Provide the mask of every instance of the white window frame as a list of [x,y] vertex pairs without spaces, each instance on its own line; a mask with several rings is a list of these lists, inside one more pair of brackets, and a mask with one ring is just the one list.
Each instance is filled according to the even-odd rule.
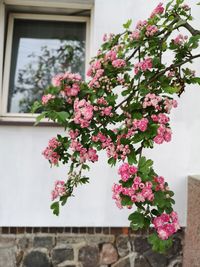
[[3,82],[2,94],[0,106],[0,120],[9,121],[14,121],[31,122],[35,121],[37,114],[21,113],[13,113],[7,112],[7,107],[9,92],[10,69],[11,65],[12,53],[13,34],[14,26],[14,20],[16,19],[31,20],[50,21],[54,21],[77,22],[86,22],[86,40],[85,63],[85,73],[87,69],[89,64],[90,39],[90,18],[88,17],[75,16],[53,15],[39,14],[35,14],[11,13],[9,16],[8,25],[5,55]]

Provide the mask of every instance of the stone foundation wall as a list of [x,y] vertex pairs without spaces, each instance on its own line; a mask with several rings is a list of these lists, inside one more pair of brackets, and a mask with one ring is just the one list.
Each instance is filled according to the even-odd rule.
[[0,233],[0,267],[182,267],[182,251],[184,236],[184,228],[177,233],[173,247],[166,255],[161,255],[153,252],[147,242],[145,233],[133,233],[127,228],[38,228],[7,228],[3,227]]

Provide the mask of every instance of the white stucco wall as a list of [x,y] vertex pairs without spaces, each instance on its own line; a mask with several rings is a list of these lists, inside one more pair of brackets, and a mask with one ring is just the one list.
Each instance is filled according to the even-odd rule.
[[[105,158],[103,154],[98,164],[92,166],[90,174],[91,180],[91,184],[80,187],[75,193],[76,197],[70,199],[69,203],[62,209],[59,217],[53,216],[49,208],[50,202],[50,192],[53,186],[54,179],[64,179],[67,172],[66,168],[54,168],[50,169],[48,162],[41,157],[41,152],[46,145],[49,139],[62,129],[46,127],[14,126],[6,126],[0,125],[0,225],[5,226],[124,226],[128,225],[127,215],[130,211],[122,210],[118,210],[111,198],[111,187],[113,183],[117,181],[118,177],[116,169],[111,169],[105,163]],[[188,175],[200,173],[200,159],[199,155],[200,143],[199,132],[200,134],[200,87],[191,87],[186,89],[186,92],[179,101],[179,106],[172,114],[172,128],[174,133],[172,143],[161,145],[157,145],[154,150],[147,152],[147,155],[154,159],[156,171],[167,179],[171,188],[175,191],[176,207],[180,217],[181,224],[186,225],[187,179]],[[96,0],[93,17],[93,39],[91,47],[93,55],[100,45],[103,33],[116,32],[123,30],[121,26],[128,18],[132,18],[135,23],[140,19],[145,19],[159,1],[139,0]],[[195,5],[193,0],[186,1],[193,7],[193,14],[196,20],[193,24],[200,29],[200,19],[199,15],[200,7]],[[200,68],[200,63],[198,59],[193,67]]]

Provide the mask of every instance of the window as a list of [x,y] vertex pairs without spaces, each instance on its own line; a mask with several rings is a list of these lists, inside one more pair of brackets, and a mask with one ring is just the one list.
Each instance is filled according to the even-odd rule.
[[2,110],[3,116],[30,117],[30,109],[34,101],[40,99],[43,94],[45,88],[50,85],[52,76],[58,73],[68,71],[75,72],[79,72],[84,79],[86,66],[88,47],[88,28],[89,21],[87,17],[52,15],[26,14],[10,14],[9,17],[7,40],[3,82],[3,101]]

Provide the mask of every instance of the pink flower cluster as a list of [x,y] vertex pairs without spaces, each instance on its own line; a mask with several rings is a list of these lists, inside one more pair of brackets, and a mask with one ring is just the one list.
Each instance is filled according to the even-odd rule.
[[108,106],[108,104],[107,100],[103,97],[99,98],[97,100],[97,105],[100,105],[98,106],[94,106],[94,110],[96,111],[100,111],[100,115],[103,116],[108,116],[112,117],[113,115],[112,110],[112,106]]
[[103,36],[103,40],[104,42],[109,41],[111,41],[114,37],[115,35],[112,33],[108,34],[104,34]]
[[155,25],[148,25],[146,28],[146,34],[145,32],[146,36],[150,37],[154,35],[158,32],[158,27]]
[[134,130],[138,129],[143,132],[147,130],[148,123],[148,119],[147,118],[143,118],[139,120],[135,119],[134,118],[133,124]]
[[140,31],[137,29],[133,31],[129,36],[130,40],[139,40],[140,38]]
[[152,114],[154,115],[151,115],[152,120],[155,122],[157,122],[161,124],[167,124],[169,122],[170,118],[164,114],[162,113],[157,114],[159,115]]
[[170,99],[166,97],[164,101],[164,107],[167,113],[169,114],[172,108],[176,108],[178,105],[177,101],[173,99]]
[[97,152],[95,149],[91,148],[88,149],[84,148],[80,142],[76,140],[72,139],[70,147],[71,147],[73,151],[79,152],[80,158],[80,162],[82,163],[88,160],[89,161],[94,162],[98,161],[98,157]]
[[133,203],[138,202],[153,201],[154,199],[154,195],[152,189],[152,183],[150,182],[143,183],[140,177],[136,176],[133,181],[133,183],[131,187],[124,187],[120,184],[114,184],[112,189],[113,193],[113,194],[112,198],[115,199],[116,203],[116,205],[120,208],[122,208],[121,203],[121,202],[123,195],[128,196],[129,196],[131,200]]
[[55,99],[55,96],[51,94],[46,94],[48,95],[43,95],[42,98],[42,104],[44,105],[48,103],[51,99]]
[[174,39],[173,40],[174,44],[179,45],[183,45],[186,41],[188,38],[188,36],[185,36],[181,34],[180,34]]
[[103,76],[104,72],[104,70],[102,66],[102,64],[100,60],[95,60],[97,61],[92,62],[90,66],[90,67],[87,72],[87,76],[92,77],[94,78],[89,82],[89,87],[94,87],[99,88],[100,86],[99,79]]
[[164,11],[163,3],[159,3],[158,5],[153,11],[150,16],[150,18],[152,18],[156,16],[157,15],[161,15]]
[[58,197],[60,197],[66,194],[66,189],[65,182],[61,180],[57,180],[55,183],[54,187],[54,191],[53,189],[51,193],[52,199],[52,201],[56,199]]
[[131,178],[131,176],[137,173],[137,167],[129,165],[128,163],[123,163],[119,168],[118,173],[121,177],[121,180],[125,182],[130,178]]
[[85,128],[89,126],[92,118],[93,116],[93,107],[90,103],[90,102],[83,99],[79,101],[79,99],[75,99],[74,104],[74,119],[73,119],[76,124],[80,124],[81,128]]
[[136,75],[139,71],[145,71],[150,70],[153,66],[152,60],[151,58],[147,58],[143,60],[144,61],[139,62],[134,65],[134,71]]
[[47,159],[51,162],[50,163],[55,165],[58,164],[59,158],[60,160],[60,155],[56,152],[54,151],[57,147],[61,145],[61,144],[56,138],[52,138],[51,141],[50,139],[48,145],[42,153],[46,159]]
[[169,142],[171,141],[171,137],[172,133],[170,128],[165,127],[165,125],[164,124],[160,124],[159,128],[157,130],[157,135],[153,138],[155,139],[153,139],[155,143],[160,144],[162,144],[164,141]]
[[112,62],[112,66],[116,68],[121,68],[127,65],[126,64],[126,63],[124,59],[117,59],[113,61]]
[[159,110],[161,109],[159,105],[159,104],[162,100],[162,97],[160,96],[158,96],[153,93],[150,93],[146,95],[144,99],[143,106],[143,108],[146,108],[152,106],[156,109],[154,110]]
[[140,22],[139,20],[136,26],[136,29],[140,30],[145,26],[147,26],[147,22],[148,24],[147,20],[142,21],[141,19]]
[[103,133],[99,132],[96,136],[92,136],[92,141],[95,142],[100,142],[101,144],[102,149],[106,149],[107,155],[109,158],[113,158],[116,159],[120,158],[123,160],[125,160],[127,155],[131,152],[130,151],[129,145],[126,145],[120,144],[120,138],[121,140],[122,136],[117,136],[117,142],[115,145],[112,141],[110,137],[106,137]]
[[158,177],[154,177],[154,182],[155,180],[156,186],[155,191],[165,191],[167,189],[165,185],[165,181],[164,177],[160,176],[156,176]]
[[66,72],[64,73],[62,73],[58,74],[52,78],[52,82],[53,86],[54,86],[58,87],[62,85],[62,82],[68,80],[72,82],[72,83],[76,82],[80,82],[81,80],[81,76],[77,73],[73,74],[75,73]]
[[161,240],[165,240],[167,239],[180,229],[180,225],[179,225],[177,213],[173,211],[171,214],[162,213],[160,216],[154,218],[153,223],[156,230],[158,234],[159,238],[163,239]]

